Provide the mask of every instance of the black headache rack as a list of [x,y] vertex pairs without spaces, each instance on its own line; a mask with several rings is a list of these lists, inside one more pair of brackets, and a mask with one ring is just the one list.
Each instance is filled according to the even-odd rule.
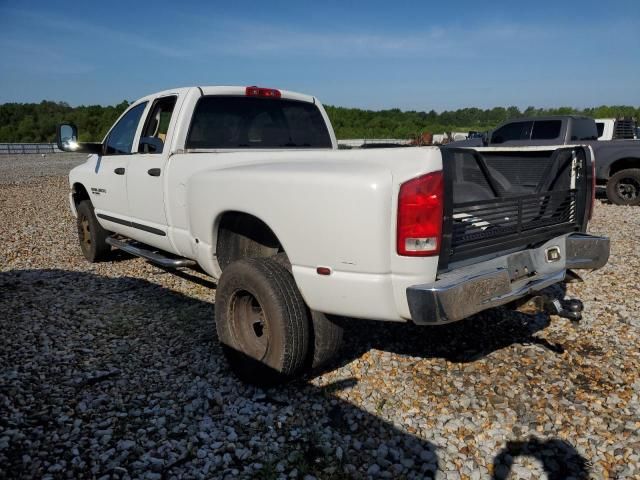
[[505,150],[480,152],[470,149],[442,149],[445,186],[444,219],[439,271],[446,271],[453,262],[472,263],[471,259],[498,255],[502,252],[534,247],[554,237],[568,233],[584,231],[587,219],[592,174],[590,153],[583,147],[571,147],[552,150]]

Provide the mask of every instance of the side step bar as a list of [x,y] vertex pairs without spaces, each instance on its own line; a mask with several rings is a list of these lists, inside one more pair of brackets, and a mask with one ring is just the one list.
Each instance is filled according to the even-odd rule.
[[107,243],[116,248],[131,254],[145,259],[160,266],[167,268],[192,267],[196,265],[195,261],[181,257],[173,258],[164,255],[155,250],[151,250],[151,247],[142,246],[142,244],[138,244],[134,245],[126,241],[120,240],[113,237],[108,237],[106,240]]

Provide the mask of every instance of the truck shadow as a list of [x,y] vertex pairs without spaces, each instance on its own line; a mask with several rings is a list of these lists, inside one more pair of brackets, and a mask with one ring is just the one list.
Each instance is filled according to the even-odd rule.
[[[391,477],[432,478],[441,466],[435,444],[404,431],[376,415],[340,398],[336,392],[355,387],[357,380],[349,378],[321,387],[302,381],[265,391],[239,382],[229,371],[215,337],[213,303],[187,296],[145,280],[127,277],[113,278],[62,270],[25,270],[0,273],[0,325],[4,337],[0,355],[3,375],[0,379],[0,403],[6,411],[0,417],[0,435],[10,439],[0,451],[0,478],[33,478],[62,471],[74,477],[108,475],[138,477],[149,471],[166,478],[180,474],[235,478],[277,478],[281,471],[286,475],[295,469],[300,477],[307,473],[323,478],[363,478],[386,471]],[[569,445],[554,439],[543,440],[511,441],[494,461],[508,469],[516,456],[531,455],[540,459],[551,478],[554,472],[571,472],[575,478],[587,478],[587,462]],[[471,355],[458,344],[463,353],[447,353],[435,342],[425,350],[412,340],[404,351],[421,351],[423,355],[445,355],[465,361],[521,338],[532,327],[512,327],[510,339],[494,343],[486,333],[482,348],[473,347]],[[393,326],[366,334],[358,352],[370,345],[395,345],[408,338]],[[482,323],[474,322],[469,333],[480,333]],[[435,333],[441,341],[448,333]]]
[[595,195],[597,199],[604,203],[611,204],[607,196],[606,190],[606,186],[597,186]]
[[[550,325],[551,319],[548,314],[527,315],[505,308],[497,308],[480,313],[461,321],[439,326],[419,326],[412,324],[360,320],[344,318],[339,320],[345,328],[346,345],[343,349],[344,354],[329,368],[333,368],[340,363],[347,363],[373,348],[416,357],[429,358],[442,358],[452,362],[463,363],[476,361],[495,351],[517,344],[536,345],[556,354],[562,354],[565,350],[562,344],[551,342],[536,335]],[[549,288],[547,292],[562,299],[566,291],[566,286],[562,284]],[[361,327],[366,321],[366,328]]]

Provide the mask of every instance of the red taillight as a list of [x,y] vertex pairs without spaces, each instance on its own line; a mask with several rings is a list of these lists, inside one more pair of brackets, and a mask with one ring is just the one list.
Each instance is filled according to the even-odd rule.
[[437,171],[411,180],[401,185],[398,200],[397,233],[397,254],[405,256],[430,256],[439,254],[441,241],[443,214],[443,178],[442,171]]
[[281,92],[276,89],[263,88],[255,86],[246,87],[245,92],[246,96],[251,96],[273,98],[281,98]]

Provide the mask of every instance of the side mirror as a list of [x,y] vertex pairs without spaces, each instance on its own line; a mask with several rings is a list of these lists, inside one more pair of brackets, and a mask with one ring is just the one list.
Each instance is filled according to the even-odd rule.
[[164,145],[162,140],[156,137],[141,137],[138,152],[141,153],[162,153],[163,149],[163,145]]
[[102,149],[103,147],[101,143],[82,143],[78,142],[78,130],[75,124],[68,122],[59,124],[57,128],[56,138],[56,142],[59,149],[64,152],[89,153],[102,153]]
[[63,123],[58,125],[56,139],[59,150],[70,152],[76,151],[79,147],[77,140],[77,128],[74,124],[70,123]]

